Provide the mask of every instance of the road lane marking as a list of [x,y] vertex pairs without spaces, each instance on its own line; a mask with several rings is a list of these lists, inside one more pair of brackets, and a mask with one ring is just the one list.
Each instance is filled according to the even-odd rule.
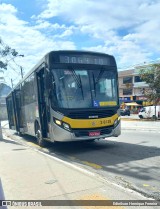
[[149,187],[151,185],[146,184],[143,184],[144,187]]
[[85,161],[80,161],[84,164],[87,165],[96,169],[101,169],[104,168],[100,165],[93,163]]
[[40,148],[40,146],[31,142],[26,142],[27,144],[32,146],[35,147]]
[[[19,143],[22,145],[26,146],[35,151],[40,153],[40,154],[48,156],[48,157],[53,159],[57,161],[67,165],[73,168],[82,172],[83,173],[87,174],[91,176],[96,176],[95,174],[83,168],[73,164],[60,159],[59,158],[43,152],[43,150],[41,151],[40,149],[41,147],[31,142],[22,141],[20,143],[19,141],[18,139],[18,143]],[[71,156],[71,158],[75,158],[76,159],[75,157]],[[14,138],[12,141],[16,141]],[[8,138],[6,135],[5,136]]]
[[72,167],[77,170],[81,171],[83,173],[87,174],[91,176],[95,176],[95,174],[87,170],[73,164],[65,161],[54,156],[49,155],[51,154],[43,153],[45,152],[32,148],[37,152],[38,152],[43,155],[47,155],[46,156],[55,160],[62,163],[67,165],[68,166]]
[[143,184],[144,187],[148,187],[148,190],[157,191],[155,192],[160,192],[159,188],[157,188],[157,187],[146,184]]
[[[96,201],[105,200],[112,201],[111,199],[107,198],[100,194],[90,194],[92,195],[87,195],[80,197],[80,200],[91,200],[95,201],[95,205],[96,205]],[[82,206],[82,208],[87,209],[103,209],[101,208],[106,209],[125,209],[124,207],[120,206]]]

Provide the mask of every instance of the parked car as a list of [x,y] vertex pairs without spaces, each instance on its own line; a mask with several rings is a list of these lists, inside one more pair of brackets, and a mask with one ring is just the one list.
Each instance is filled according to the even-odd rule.
[[130,116],[130,110],[128,109],[121,109],[120,112],[121,116],[125,116],[126,115]]
[[138,115],[140,116],[138,117],[142,119],[145,118],[151,118],[156,119],[154,118],[160,119],[160,106],[156,106],[156,116],[155,113],[155,106],[145,106],[147,107],[143,107],[140,111]]

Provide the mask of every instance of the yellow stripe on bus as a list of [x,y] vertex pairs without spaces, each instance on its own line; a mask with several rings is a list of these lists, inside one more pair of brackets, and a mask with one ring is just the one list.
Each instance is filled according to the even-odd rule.
[[108,117],[99,119],[73,119],[66,117],[63,118],[62,121],[65,122],[71,126],[71,128],[93,128],[104,127],[113,125],[115,120],[118,118],[118,114],[113,115],[112,117]]
[[115,101],[106,101],[108,102],[104,101],[103,102],[99,102],[99,105],[102,106],[111,106],[109,105],[116,106],[117,104],[117,102]]

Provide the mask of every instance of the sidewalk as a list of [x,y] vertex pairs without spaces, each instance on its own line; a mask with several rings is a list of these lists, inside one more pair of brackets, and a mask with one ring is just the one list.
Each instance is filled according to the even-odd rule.
[[139,120],[131,121],[126,121],[122,119],[121,124],[122,130],[141,130],[150,131],[159,132],[160,134],[160,121],[143,121]]
[[[52,156],[48,154],[43,153],[40,149],[33,148],[23,145],[4,136],[3,135],[3,140],[0,141],[0,176],[2,184],[2,187],[6,200],[138,200],[148,200],[139,194],[128,189],[124,189],[119,186],[115,185],[108,181],[103,179],[98,175],[84,169],[78,165],[74,165],[66,160],[60,160],[57,155]],[[96,207],[82,206],[66,206],[61,208],[83,208],[84,209],[94,208]],[[127,208],[131,209],[135,207],[129,206],[122,206],[118,207],[113,205],[113,209],[120,208],[118,209]],[[7,207],[10,208],[17,208],[27,208],[26,207],[14,207]],[[140,207],[143,208],[154,208],[153,206],[151,207]],[[49,206],[43,208],[53,208],[53,207]],[[61,206],[53,206],[58,209]],[[96,206],[97,209],[102,207]],[[109,208],[106,206],[102,208]],[[33,207],[27,207],[28,209]]]
[[129,116],[121,116],[121,119],[125,121],[132,120],[136,120],[140,121],[140,119],[138,115],[139,114],[132,114]]

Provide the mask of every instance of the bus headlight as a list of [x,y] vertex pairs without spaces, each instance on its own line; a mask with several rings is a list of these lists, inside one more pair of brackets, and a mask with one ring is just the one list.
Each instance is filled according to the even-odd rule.
[[56,124],[61,126],[62,122],[59,120],[55,119],[55,122]]
[[114,127],[115,127],[119,124],[121,117],[119,116],[114,122]]
[[63,125],[64,129],[69,130],[70,130],[70,126],[66,123],[63,122]]
[[53,117],[53,119],[54,123],[61,127],[62,128],[66,130],[71,131],[70,125],[60,120]]

